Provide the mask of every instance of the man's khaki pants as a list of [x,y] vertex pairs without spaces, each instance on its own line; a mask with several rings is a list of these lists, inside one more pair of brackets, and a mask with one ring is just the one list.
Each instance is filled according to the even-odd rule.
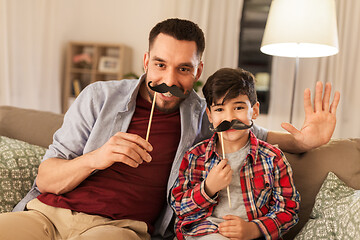
[[149,240],[150,236],[147,232],[147,226],[145,222],[130,220],[113,220],[99,216],[86,214],[72,211],[68,209],[57,208],[41,203],[38,199],[34,199],[27,204],[28,211],[20,212],[16,212],[0,214],[0,240],[41,240],[45,239],[58,240],[69,239],[67,240],[90,239],[103,239],[110,240],[114,239],[121,240]]

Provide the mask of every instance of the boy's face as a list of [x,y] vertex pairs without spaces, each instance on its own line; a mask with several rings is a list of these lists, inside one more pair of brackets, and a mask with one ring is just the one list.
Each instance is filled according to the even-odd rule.
[[[230,122],[235,119],[239,120],[245,124],[250,125],[252,119],[256,119],[259,113],[259,104],[257,101],[252,107],[249,100],[249,98],[245,95],[240,95],[237,97],[226,101],[222,105],[222,97],[217,103],[213,103],[209,110],[208,108],[206,109],[208,117],[213,126],[216,127],[222,122],[226,120]],[[247,141],[248,137],[249,129],[243,130],[237,130],[231,129],[223,132],[224,141],[229,142],[235,143],[243,142]]]
[[[146,86],[148,94],[144,96],[148,100],[152,99],[154,92],[149,88],[147,84],[152,81],[151,85],[154,86],[164,83],[169,87],[175,85],[185,92],[192,90],[194,84],[199,78],[202,72],[203,64],[197,54],[197,47],[195,42],[193,41],[178,40],[168,35],[160,33],[156,38],[149,51],[144,56],[144,66],[146,73]],[[169,92],[167,93],[158,93],[156,99],[156,107],[165,112],[171,112],[177,110],[182,100]]]

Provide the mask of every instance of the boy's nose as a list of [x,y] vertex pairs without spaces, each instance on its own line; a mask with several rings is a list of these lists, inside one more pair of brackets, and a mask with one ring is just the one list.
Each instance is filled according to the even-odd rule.
[[223,120],[226,120],[230,122],[235,119],[236,119],[236,118],[233,113],[232,111],[228,111],[225,117],[227,118]]

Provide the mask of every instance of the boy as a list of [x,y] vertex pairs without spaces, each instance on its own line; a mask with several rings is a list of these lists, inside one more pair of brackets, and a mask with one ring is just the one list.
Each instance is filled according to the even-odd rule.
[[[297,223],[298,219],[297,213],[299,208],[300,197],[293,183],[291,168],[284,155],[279,149],[267,143],[257,139],[249,129],[253,121],[259,115],[259,104],[256,97],[254,76],[245,70],[224,68],[219,70],[209,77],[203,89],[203,93],[207,103],[206,111],[209,119],[215,130],[222,127],[224,121],[232,122],[236,120],[242,127],[234,127],[223,132],[223,138],[219,138],[219,133],[215,133],[212,137],[199,143],[190,149],[184,156],[180,169],[179,176],[173,187],[171,198],[171,205],[177,215],[176,226],[177,239],[255,239],[261,237],[267,239],[277,239]],[[231,210],[228,204],[228,197],[230,197],[232,203]],[[224,143],[225,159],[221,148]],[[227,195],[227,185],[230,189],[230,196]]]

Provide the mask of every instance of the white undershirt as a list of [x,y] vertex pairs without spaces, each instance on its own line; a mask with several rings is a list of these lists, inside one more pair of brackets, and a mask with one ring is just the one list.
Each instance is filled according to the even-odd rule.
[[231,203],[231,208],[229,208],[228,197],[226,188],[222,189],[219,193],[219,204],[215,208],[212,214],[208,219],[209,220],[216,224],[224,221],[222,217],[226,215],[234,215],[238,216],[242,218],[246,221],[248,221],[246,210],[243,199],[240,181],[240,170],[244,163],[250,149],[250,142],[248,141],[246,145],[242,148],[234,153],[230,153],[226,154],[226,158],[229,160],[228,163],[233,171],[232,180],[229,186]]

